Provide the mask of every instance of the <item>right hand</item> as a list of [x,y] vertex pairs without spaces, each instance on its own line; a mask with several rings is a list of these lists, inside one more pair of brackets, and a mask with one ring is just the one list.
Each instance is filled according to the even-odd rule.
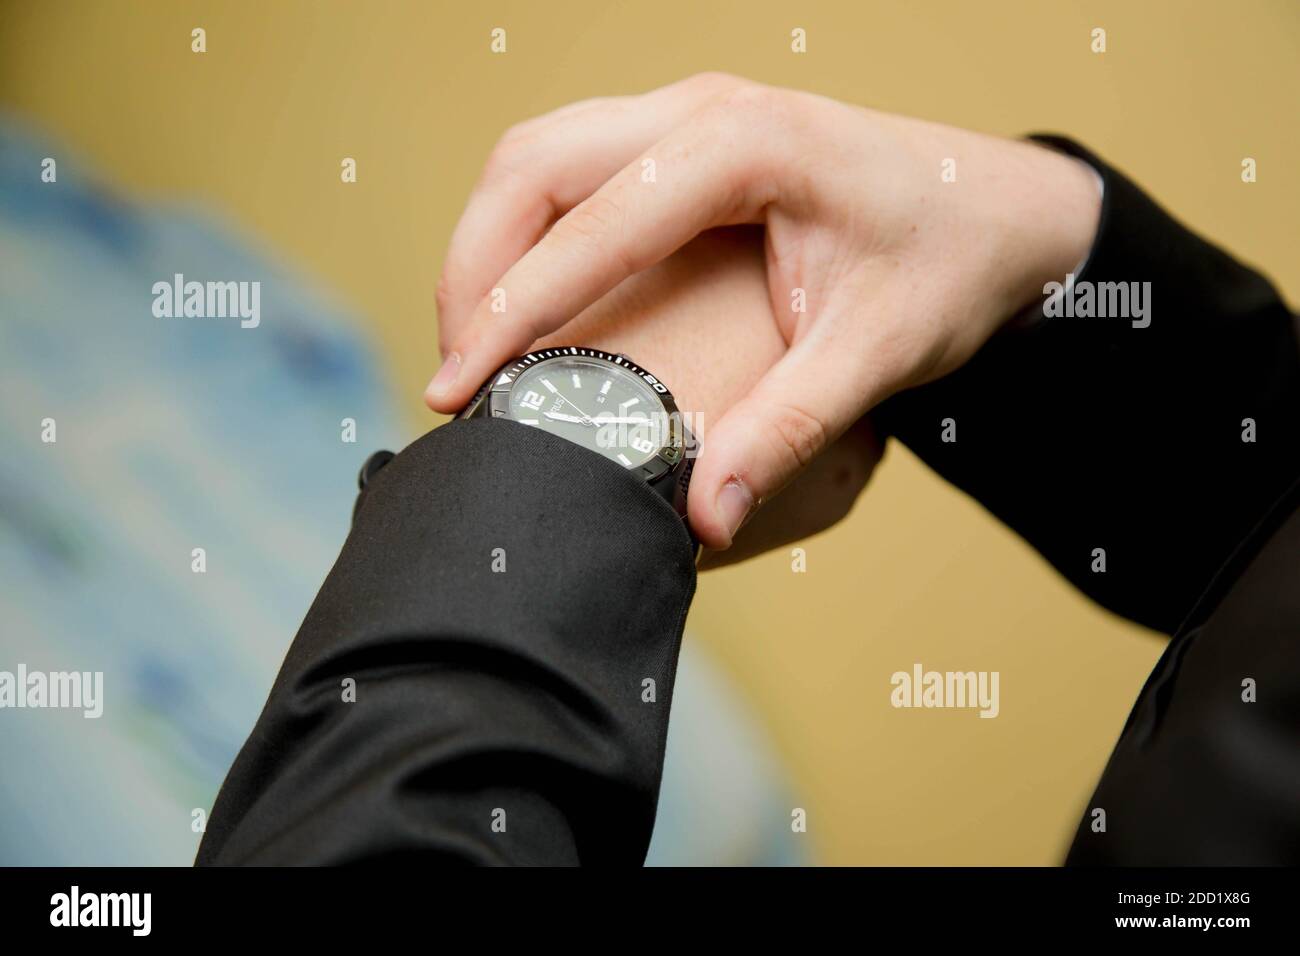
[[[759,320],[779,332],[786,348],[751,389],[711,425],[693,475],[689,507],[692,527],[708,549],[724,549],[759,503],[775,494],[871,408],[896,391],[940,377],[969,359],[1003,322],[1085,258],[1096,229],[1100,201],[1093,176],[1080,164],[1047,149],[845,105],[825,98],[709,74],[637,97],[578,104],[514,129],[500,144],[452,239],[438,296],[445,362],[425,396],[435,410],[452,413],[498,365],[564,324],[624,280],[664,259],[704,230],[738,223],[764,226],[769,313]],[[505,289],[508,311],[495,314],[489,291]],[[955,163],[956,181],[940,178],[948,160]]]

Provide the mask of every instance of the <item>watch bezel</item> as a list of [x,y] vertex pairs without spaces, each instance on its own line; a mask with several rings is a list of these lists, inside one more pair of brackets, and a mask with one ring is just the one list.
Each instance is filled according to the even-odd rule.
[[485,398],[490,417],[514,420],[510,412],[510,399],[516,381],[524,372],[550,361],[568,358],[597,359],[635,374],[651,389],[663,404],[668,420],[664,444],[642,465],[625,468],[629,473],[638,474],[646,481],[653,481],[672,471],[684,458],[686,450],[683,423],[673,395],[666,385],[651,373],[623,355],[581,346],[565,346],[535,350],[499,368],[492,376],[492,383]]

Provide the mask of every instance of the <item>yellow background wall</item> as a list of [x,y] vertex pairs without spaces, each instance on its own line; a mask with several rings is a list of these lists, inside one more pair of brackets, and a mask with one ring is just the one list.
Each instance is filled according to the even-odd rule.
[[[1067,132],[1126,170],[1185,220],[1272,275],[1294,301],[1300,278],[1294,239],[1300,211],[1300,3],[1277,2],[887,2],[463,2],[10,2],[0,3],[0,105],[43,125],[122,189],[149,198],[191,198],[215,207],[328,286],[371,324],[390,362],[394,395],[409,412],[412,436],[435,423],[418,399],[437,362],[433,290],[449,233],[491,144],[509,124],[582,97],[643,91],[700,70],[720,69],[890,110],[1010,135],[1043,129]],[[762,715],[797,782],[818,861],[839,864],[1047,864],[1057,862],[1162,640],[1088,605],[1016,538],[896,446],[848,522],[808,543],[808,574],[794,574],[782,553],[703,577],[688,631],[721,657]],[[935,669],[1001,670],[1002,716],[983,721],[969,711],[896,711],[889,706],[889,675],[918,661]],[[340,185],[339,162],[346,155],[359,162],[359,183]],[[1091,54],[1088,33],[1097,25],[1108,30],[1108,53]],[[509,53],[489,54],[489,30],[508,29]],[[1239,182],[1243,156],[1259,160],[1259,182]],[[190,29],[208,29],[208,53],[190,53]],[[790,53],[790,29],[808,30],[808,54]]]

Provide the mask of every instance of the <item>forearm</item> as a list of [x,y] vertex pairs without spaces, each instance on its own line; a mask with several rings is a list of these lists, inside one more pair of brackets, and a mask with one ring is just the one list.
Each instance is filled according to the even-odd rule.
[[[511,422],[452,422],[414,443],[374,477],[344,548],[291,646],[269,700],[218,796],[199,855],[199,864],[346,863],[401,855],[451,862],[536,864],[641,863],[651,833],[681,631],[695,581],[692,548],[681,522],[668,505],[619,467],[567,442]],[[345,695],[348,680],[355,681],[354,701]]]

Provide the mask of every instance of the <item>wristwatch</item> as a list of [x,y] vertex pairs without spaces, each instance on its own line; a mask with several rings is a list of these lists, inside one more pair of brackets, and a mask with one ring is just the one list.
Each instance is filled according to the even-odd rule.
[[[665,383],[623,355],[577,346],[541,349],[512,360],[492,374],[457,418],[503,418],[551,432],[622,466],[667,501],[685,522],[687,495],[697,445]],[[361,471],[358,482],[363,494],[370,479],[395,456],[383,450],[369,457]]]
[[457,418],[504,418],[553,433],[622,466],[666,500],[685,520],[687,494],[696,445],[666,384],[623,355],[577,346],[540,349],[505,363],[487,381]]

